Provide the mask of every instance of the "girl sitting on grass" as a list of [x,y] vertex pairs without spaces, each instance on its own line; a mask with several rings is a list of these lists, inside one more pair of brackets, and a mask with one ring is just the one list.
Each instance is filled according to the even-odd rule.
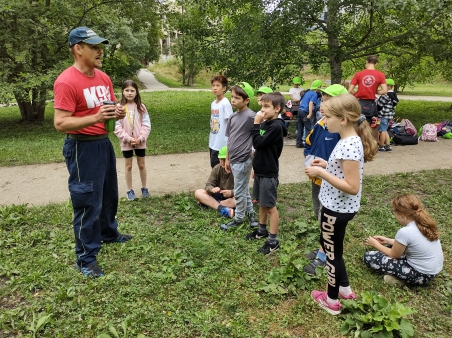
[[397,220],[403,227],[396,232],[395,239],[379,236],[371,236],[366,239],[366,244],[373,247],[379,251],[367,251],[364,256],[364,263],[370,268],[379,273],[385,274],[384,281],[389,284],[396,285],[402,285],[406,283],[414,285],[426,285],[442,270],[443,264],[443,253],[439,237],[439,233],[436,222],[424,208],[422,203],[416,195],[410,194],[405,194],[395,197],[392,201],[393,208],[392,212]]

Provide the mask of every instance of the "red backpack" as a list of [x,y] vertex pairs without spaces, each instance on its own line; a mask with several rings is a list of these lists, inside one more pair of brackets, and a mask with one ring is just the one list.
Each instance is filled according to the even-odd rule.
[[407,119],[403,119],[401,122],[402,124],[405,128],[406,133],[413,136],[417,134],[417,131],[414,125]]

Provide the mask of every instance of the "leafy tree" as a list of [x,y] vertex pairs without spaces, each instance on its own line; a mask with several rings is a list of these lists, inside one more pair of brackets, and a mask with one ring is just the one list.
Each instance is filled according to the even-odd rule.
[[120,82],[124,77],[132,75],[139,67],[137,60],[152,60],[156,58],[159,26],[158,2],[154,0],[132,0],[128,1],[110,0],[93,0],[88,3],[72,0],[18,0],[12,1],[0,0],[0,64],[0,100],[7,103],[14,96],[20,109],[22,120],[33,121],[43,120],[46,100],[51,98],[49,93],[55,79],[61,71],[73,62],[68,52],[67,37],[70,30],[78,26],[86,25],[94,29],[97,33],[109,37],[111,44],[107,47],[104,63],[116,82]]
[[[415,70],[429,53],[420,43],[430,40],[441,41],[440,36],[449,34],[443,20],[449,20],[452,7],[452,0],[440,0],[433,2],[425,0],[383,0],[379,1],[357,0],[283,0],[270,2],[259,0],[198,0],[199,16],[205,16],[210,24],[208,38],[201,38],[203,61],[218,70],[222,70],[234,79],[246,79],[256,85],[269,79],[281,82],[293,76],[293,71],[299,70],[308,64],[315,70],[319,70],[325,63],[329,66],[332,83],[339,83],[343,77],[343,64],[347,69],[347,74],[352,70],[363,69],[363,59],[370,54],[386,55],[408,61],[408,68]],[[362,64],[356,64],[358,59]]]

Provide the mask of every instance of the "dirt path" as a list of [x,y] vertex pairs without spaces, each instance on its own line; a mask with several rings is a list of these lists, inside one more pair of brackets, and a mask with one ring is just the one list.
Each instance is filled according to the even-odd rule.
[[[69,197],[67,186],[68,173],[64,163],[22,166],[12,167],[0,167],[0,185],[2,193],[0,197],[0,205],[22,204],[27,203],[31,205],[42,205],[67,201]],[[210,171],[208,152],[194,153],[151,156],[146,157],[148,173],[148,185],[151,195],[160,195],[185,191],[191,191],[203,187]],[[452,146],[452,140],[441,139],[437,143],[422,142],[414,146],[394,146],[392,153],[379,153],[374,161],[365,164],[364,175],[390,174],[398,172],[407,172],[440,168],[452,168],[452,157],[448,155]],[[302,149],[295,148],[294,141],[289,140],[284,147],[280,162],[280,183],[296,183],[306,181],[307,178],[304,173],[303,154]],[[117,163],[120,197],[125,197],[124,158],[118,158]],[[135,164],[133,175],[135,192],[140,192],[139,173]]]
[[[67,185],[68,174],[64,163],[8,167],[0,167],[0,205],[22,204],[27,203],[31,205],[43,205],[51,203],[60,203],[68,200],[69,196]],[[163,195],[169,193],[178,193],[184,191],[193,191],[204,186],[210,171],[208,152],[150,156],[146,158],[148,174],[148,187],[151,195]],[[439,168],[452,168],[452,157],[448,156],[452,146],[452,140],[441,139],[436,143],[422,142],[417,146],[393,147],[393,153],[379,153],[375,161],[365,164],[365,175],[389,174],[397,172],[406,172]],[[295,148],[295,140],[287,140],[280,161],[280,183],[296,183],[308,180],[303,170],[304,166],[302,149]],[[170,90],[156,80],[152,73],[143,69],[139,74],[140,81],[147,87],[147,91],[158,90]],[[117,158],[117,165],[120,197],[125,197],[126,189],[124,175],[124,158]],[[435,97],[403,96],[402,99],[445,101],[452,101],[450,97]],[[133,177],[134,181],[133,187],[138,196],[140,189],[138,167],[134,164]]]

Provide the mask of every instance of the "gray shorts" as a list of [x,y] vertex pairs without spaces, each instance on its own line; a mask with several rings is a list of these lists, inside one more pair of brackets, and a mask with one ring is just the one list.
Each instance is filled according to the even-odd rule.
[[278,178],[272,178],[256,176],[254,177],[253,192],[253,199],[258,200],[260,207],[275,207],[277,198],[277,190],[279,183]]

